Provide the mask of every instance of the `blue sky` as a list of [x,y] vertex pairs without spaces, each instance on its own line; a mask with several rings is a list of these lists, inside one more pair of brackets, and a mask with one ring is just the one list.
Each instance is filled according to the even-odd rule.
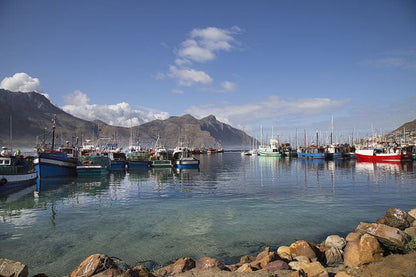
[[384,133],[416,117],[416,1],[16,1],[2,0],[0,4],[0,79],[2,88],[17,91],[35,90],[48,95],[51,101],[68,112],[86,119],[100,119],[111,124],[128,126],[159,118],[189,113],[198,118],[213,114],[220,120],[247,131],[253,135],[259,133],[260,125],[266,130],[273,128],[283,136],[293,135],[296,130],[329,130],[332,115],[336,131],[350,134],[352,130],[370,133],[372,127]]

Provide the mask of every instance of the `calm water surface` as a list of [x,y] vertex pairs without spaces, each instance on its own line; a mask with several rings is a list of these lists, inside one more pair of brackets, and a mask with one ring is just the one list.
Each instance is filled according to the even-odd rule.
[[51,276],[68,275],[85,258],[94,253],[102,253],[120,258],[133,265],[140,261],[150,267],[163,265],[183,256],[198,258],[205,256],[215,257],[225,262],[234,262],[240,256],[259,252],[266,244],[276,248],[281,245],[288,245],[295,240],[302,239],[319,243],[329,234],[345,235],[356,227],[360,221],[374,222],[377,218],[382,217],[388,208],[395,207],[408,210],[416,207],[416,192],[415,163],[397,164],[372,164],[343,161],[336,162],[293,160],[274,158],[242,156],[238,153],[201,155],[201,169],[179,172],[171,169],[112,174],[108,177],[95,179],[79,178],[42,180],[39,188],[29,187],[12,194],[0,196],[0,257],[21,261],[29,266],[30,274],[44,272]]

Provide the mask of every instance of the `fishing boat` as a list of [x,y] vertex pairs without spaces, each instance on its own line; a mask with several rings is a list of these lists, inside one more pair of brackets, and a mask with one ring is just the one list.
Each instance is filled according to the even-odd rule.
[[22,186],[33,184],[36,182],[37,174],[33,167],[32,159],[21,156],[9,156],[0,156],[0,192],[6,192]]
[[412,161],[412,153],[403,149],[399,148],[395,148],[377,147],[379,148],[356,150],[355,153],[357,158],[357,162],[388,162]]
[[80,176],[86,176],[105,175],[109,173],[110,172],[111,162],[108,156],[99,154],[100,153],[91,153],[93,154],[84,155],[79,158],[79,164],[76,168],[77,175]]
[[78,160],[78,149],[69,142],[55,150],[55,139],[56,117],[54,117],[52,121],[53,122],[52,131],[52,142],[49,148],[45,143],[42,148],[38,147],[36,153],[34,161],[33,160],[34,166],[39,178],[51,177],[55,177],[76,176],[76,168]]
[[150,158],[150,166],[153,167],[172,167],[173,165],[168,151],[165,147],[161,145],[160,140],[160,138],[158,137],[155,144],[155,149],[152,154]]
[[344,158],[343,152],[344,152],[342,147],[338,145],[334,145],[332,144],[328,146],[327,145],[326,154],[326,159],[331,160],[341,159]]
[[139,148],[141,147],[130,147],[130,148],[126,155],[127,161],[127,169],[130,170],[141,169],[148,168],[149,164],[150,153],[148,151],[144,151]]
[[174,149],[173,154],[173,165],[179,169],[186,168],[199,168],[200,161],[190,155],[190,151],[187,147],[179,146]]
[[324,148],[322,147],[310,146],[306,148],[300,147],[297,152],[298,158],[305,159],[325,159],[327,156]]
[[281,154],[279,150],[279,143],[277,139],[270,139],[270,141],[269,145],[263,145],[259,146],[258,152],[260,156],[273,157],[281,157]]

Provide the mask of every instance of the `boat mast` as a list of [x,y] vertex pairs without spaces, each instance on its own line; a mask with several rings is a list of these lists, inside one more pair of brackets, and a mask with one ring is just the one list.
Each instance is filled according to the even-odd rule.
[[55,136],[56,120],[56,115],[54,115],[54,118],[52,120],[53,125],[52,126],[52,144],[51,148],[52,152],[54,150]]
[[318,129],[316,129],[316,146],[320,145],[319,144],[318,137]]
[[334,140],[334,120],[332,115],[331,120],[331,145],[333,144]]
[[10,114],[10,141],[11,153],[13,153],[13,145],[12,130],[12,117]]

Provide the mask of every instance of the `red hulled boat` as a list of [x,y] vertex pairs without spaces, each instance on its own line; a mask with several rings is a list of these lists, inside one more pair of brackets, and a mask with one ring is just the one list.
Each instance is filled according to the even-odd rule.
[[412,160],[412,153],[408,151],[404,151],[400,149],[396,149],[396,151],[391,151],[393,152],[388,151],[387,152],[385,148],[375,148],[377,149],[361,150],[356,150],[355,153],[357,157],[357,161],[360,162],[393,162],[408,161]]

